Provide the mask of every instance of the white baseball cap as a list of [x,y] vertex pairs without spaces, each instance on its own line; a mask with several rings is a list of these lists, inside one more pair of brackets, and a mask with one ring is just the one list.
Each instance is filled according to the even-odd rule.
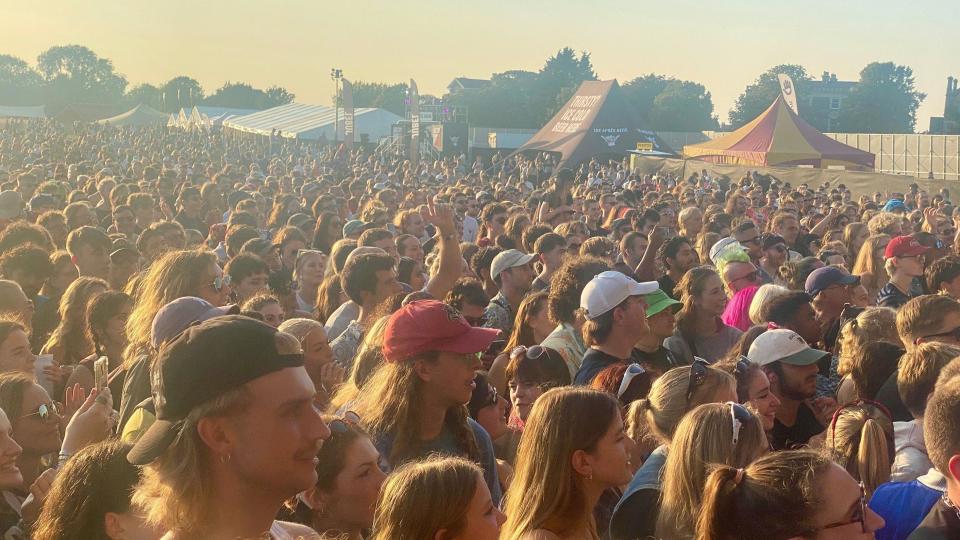
[[831,354],[827,352],[813,349],[806,343],[802,337],[792,330],[784,329],[769,330],[758,336],[749,349],[747,357],[750,362],[762,367],[778,361],[795,366],[808,366],[816,363]]
[[502,271],[512,268],[528,264],[537,256],[524,253],[515,249],[508,249],[496,255],[491,264],[491,279],[495,279]]
[[585,287],[581,295],[580,305],[586,312],[588,318],[594,319],[610,311],[619,305],[630,296],[645,295],[655,292],[659,287],[658,282],[637,282],[619,271],[604,271],[594,277]]
[[715,264],[722,253],[726,252],[729,249],[743,249],[734,237],[726,237],[721,239],[713,245],[709,251],[710,260]]

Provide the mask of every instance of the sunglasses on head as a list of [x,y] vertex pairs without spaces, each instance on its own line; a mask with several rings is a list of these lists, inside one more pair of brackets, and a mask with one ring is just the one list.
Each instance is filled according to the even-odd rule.
[[524,355],[528,360],[536,360],[545,354],[546,350],[545,348],[539,345],[535,345],[530,347],[526,347],[521,345],[513,349],[510,354],[511,359]]
[[645,373],[644,368],[638,364],[633,363],[628,366],[624,373],[618,390],[617,397],[620,398],[628,389],[634,378]]
[[488,392],[483,402],[481,403],[479,408],[484,408],[496,405],[499,400],[499,395],[496,389],[493,385],[488,383]]
[[340,434],[347,432],[350,426],[359,426],[360,422],[360,418],[358,414],[352,411],[347,411],[340,417],[331,421],[328,425],[332,432]]
[[731,402],[725,403],[729,406],[731,414],[732,426],[732,445],[736,447],[743,426],[750,422],[752,415],[745,407],[737,403]]
[[38,416],[42,422],[46,422],[58,419],[62,413],[59,405],[55,403],[50,404],[40,404],[35,412],[20,417],[25,418],[34,416]]
[[689,408],[691,398],[698,387],[705,381],[707,373],[707,369],[709,365],[707,361],[702,358],[696,357],[690,367],[690,371],[688,387],[686,394],[686,399],[687,407]]

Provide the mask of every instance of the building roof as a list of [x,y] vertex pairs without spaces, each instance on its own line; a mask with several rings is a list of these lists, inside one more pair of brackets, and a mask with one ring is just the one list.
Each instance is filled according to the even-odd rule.
[[[321,137],[333,139],[335,135],[335,121],[339,119],[340,128],[339,132],[342,137],[344,129],[344,113],[342,108],[338,111],[333,107],[295,103],[291,103],[245,115],[232,117],[223,122],[224,127],[240,131],[262,135],[270,135],[273,130],[278,130],[281,137],[315,140]],[[356,108],[354,113],[355,123],[355,132],[357,137],[366,134],[372,141],[390,134],[392,125],[403,119],[399,116],[385,109],[375,108]]]
[[490,84],[490,80],[482,79],[475,79],[463,77],[457,77],[446,87],[449,89],[456,86],[464,90],[470,90],[479,89],[487,86]]

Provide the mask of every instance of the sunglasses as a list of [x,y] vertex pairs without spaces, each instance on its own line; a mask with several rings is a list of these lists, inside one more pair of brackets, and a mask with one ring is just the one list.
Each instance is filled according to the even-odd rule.
[[58,420],[62,412],[58,403],[54,403],[50,404],[39,404],[37,411],[20,417],[21,419],[36,416],[43,422]]
[[752,282],[756,281],[758,277],[758,272],[759,271],[755,270],[747,274],[738,278],[731,280],[731,283],[742,280],[746,280]]
[[347,411],[340,417],[331,421],[328,425],[332,432],[340,434],[346,433],[349,429],[350,426],[359,426],[360,422],[360,418],[358,414],[352,411]]
[[732,445],[736,447],[743,426],[750,422],[752,415],[745,407],[737,403],[731,402],[727,402],[730,408],[732,423]]
[[296,254],[295,263],[299,261],[303,256],[314,254],[322,256],[326,254],[319,250],[307,249],[299,249]]
[[845,526],[859,522],[861,526],[861,532],[867,533],[865,521],[867,505],[866,500],[866,495],[864,483],[859,481],[860,496],[858,509],[853,515],[851,520],[845,522],[829,524],[823,527],[824,530]]
[[223,274],[217,276],[212,283],[213,288],[218,292],[231,283],[231,276],[228,274]]
[[622,397],[629,387],[634,378],[645,373],[644,368],[638,364],[630,364],[625,371],[622,378],[617,394],[618,398]]
[[479,407],[481,409],[491,406],[495,406],[499,400],[499,395],[496,389],[492,384],[488,384],[488,392],[486,397]]
[[709,365],[707,361],[701,358],[697,357],[691,365],[690,370],[688,388],[686,394],[686,403],[689,410],[690,401],[697,388],[702,385],[706,378],[707,373],[707,369]]
[[957,327],[949,331],[920,337],[915,339],[915,345],[919,345],[922,340],[934,338],[944,338],[949,337],[959,342],[960,342],[960,327]]
[[535,345],[530,347],[520,346],[513,349],[510,354],[511,359],[524,355],[528,360],[536,360],[545,354],[546,350],[545,348],[539,345]]

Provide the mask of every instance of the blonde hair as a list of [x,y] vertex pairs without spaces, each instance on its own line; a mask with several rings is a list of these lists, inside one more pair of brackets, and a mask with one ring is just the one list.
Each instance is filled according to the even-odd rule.
[[786,294],[790,292],[790,290],[782,286],[774,284],[765,284],[759,287],[752,300],[748,312],[749,318],[754,325],[766,324],[769,321],[764,321],[761,314],[765,305],[773,299]]
[[216,255],[211,251],[196,250],[168,252],[152,264],[142,279],[138,280],[135,288],[130,292],[134,300],[133,309],[127,322],[126,331],[130,341],[125,354],[125,365],[128,369],[136,360],[138,356],[147,353],[150,349],[153,320],[161,308],[168,303],[185,296],[197,296],[209,277],[207,272],[210,267],[217,264]]
[[893,226],[902,224],[903,218],[891,212],[882,211],[868,220],[867,225],[871,235],[890,234]]
[[836,415],[826,435],[825,448],[830,458],[843,467],[855,478],[863,482],[868,499],[879,485],[889,480],[894,454],[894,433],[892,420],[886,411],[874,405],[866,403],[856,403],[843,407]]
[[642,414],[646,424],[646,436],[655,438],[661,443],[669,443],[673,438],[676,428],[685,414],[698,405],[717,402],[719,393],[725,389],[730,389],[735,396],[736,380],[731,374],[711,366],[707,367],[703,382],[695,387],[688,402],[686,395],[689,387],[691,366],[681,366],[667,371],[654,382],[646,398],[637,401],[639,409],[637,412]]
[[60,321],[42,349],[41,354],[54,354],[58,356],[57,360],[63,364],[74,364],[95,351],[93,343],[89,338],[86,331],[87,325],[87,307],[94,294],[95,289],[109,290],[109,284],[102,279],[90,277],[79,277],[69,285],[60,300],[58,311]]
[[503,504],[507,518],[500,537],[506,540],[517,540],[536,529],[547,529],[562,537],[575,535],[579,538],[598,538],[592,507],[588,508],[584,493],[584,480],[572,467],[572,455],[579,450],[591,452],[620,414],[618,402],[611,394],[581,387],[563,387],[549,390],[537,399],[527,420],[517,453],[514,477]]
[[712,403],[698,406],[683,417],[675,432],[663,470],[661,505],[657,523],[657,538],[687,537],[692,536],[697,515],[699,511],[710,464],[721,464],[742,469],[767,452],[769,445],[760,419],[752,413],[748,422],[740,426],[737,443],[733,443],[733,403]]
[[942,371],[952,360],[960,355],[960,347],[953,345],[937,342],[925,342],[904,354],[899,361],[899,368],[897,372],[897,387],[901,400],[914,418],[919,419],[924,416],[924,412],[927,400],[933,391],[937,380]]
[[854,318],[846,322],[840,331],[837,341],[838,366],[837,371],[841,377],[850,374],[855,361],[863,355],[865,346],[872,342],[885,342],[899,346],[903,346],[897,333],[896,320],[897,315],[894,309],[882,307],[871,307],[866,309]]
[[448,538],[460,533],[466,524],[468,509],[478,486],[484,482],[482,471],[476,464],[462,458],[434,456],[423,461],[407,463],[392,473],[383,485],[377,502],[373,525],[374,533],[370,540],[419,539],[434,538],[438,531],[446,529]]
[[295,337],[302,345],[305,339],[315,330],[319,328],[323,329],[324,325],[313,319],[299,318],[292,318],[284,321],[278,328],[279,331],[287,333]]
[[382,352],[383,338],[389,316],[383,316],[375,321],[364,334],[350,370],[347,381],[339,386],[331,401],[331,410],[339,410],[356,399],[361,389],[367,381],[380,367],[384,360]]
[[875,255],[875,252],[883,242],[889,242],[890,236],[886,234],[876,234],[868,237],[864,242],[861,247],[851,271],[852,274],[861,276],[861,281],[868,291],[877,291],[885,286],[888,281],[888,276],[884,270],[884,260],[883,255]]
[[[135,490],[132,502],[144,512],[147,522],[157,528],[175,531],[188,536],[203,537],[204,527],[210,524],[211,507],[216,498],[211,481],[211,460],[215,458],[210,454],[197,429],[199,421],[204,418],[234,416],[242,414],[250,404],[252,397],[245,384],[196,407],[187,415],[181,432],[159,458],[143,468],[142,478]],[[277,332],[274,339],[278,354],[295,354],[301,351],[300,345],[296,338],[288,334]]]
[[940,329],[945,316],[950,313],[960,313],[960,303],[951,297],[943,295],[924,295],[911,299],[897,311],[896,322],[898,333],[907,351],[912,350],[916,345],[916,340],[936,332]]

